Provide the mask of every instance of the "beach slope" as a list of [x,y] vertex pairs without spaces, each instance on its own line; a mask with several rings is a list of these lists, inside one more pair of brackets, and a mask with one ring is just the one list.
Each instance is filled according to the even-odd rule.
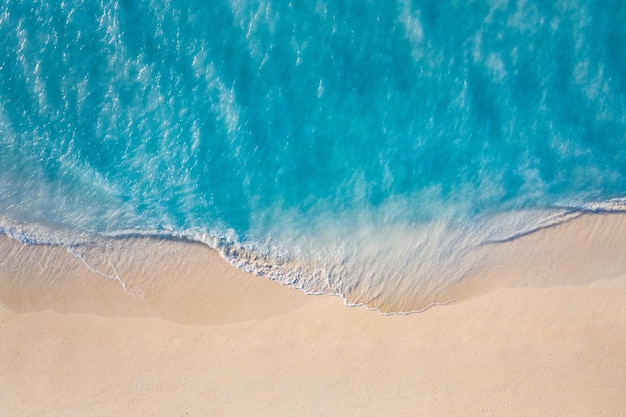
[[[626,277],[612,262],[610,273],[598,267],[598,276],[570,284],[556,281],[537,286],[528,278],[503,287],[485,285],[482,292],[472,285],[472,295],[449,305],[434,307],[420,314],[385,316],[361,307],[347,308],[337,296],[309,296],[271,281],[235,270],[207,247],[178,242],[157,242],[151,249],[161,261],[149,257],[133,285],[95,275],[63,248],[28,246],[4,239],[3,251],[8,254],[2,266],[0,326],[0,416],[75,416],[79,415],[158,416],[212,415],[235,416],[349,416],[382,415],[405,416],[495,415],[618,416],[626,414]],[[177,272],[191,280],[190,286],[169,287],[165,278]],[[571,226],[544,233],[581,232]],[[209,262],[211,273],[191,273]],[[149,286],[140,273],[157,277]],[[182,244],[185,255],[177,252]]]

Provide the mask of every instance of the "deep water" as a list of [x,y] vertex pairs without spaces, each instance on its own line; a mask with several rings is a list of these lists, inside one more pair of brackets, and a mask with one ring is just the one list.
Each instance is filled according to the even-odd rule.
[[505,240],[560,221],[583,210],[622,210],[618,200],[626,195],[626,3],[617,0],[521,1],[307,1],[289,2],[241,0],[222,1],[5,1],[0,7],[0,230],[28,242],[80,245],[90,240],[132,234],[197,239],[218,249],[233,265],[310,291],[342,294],[352,302],[376,305],[383,297],[427,297],[463,278],[482,261],[474,250],[484,243]]

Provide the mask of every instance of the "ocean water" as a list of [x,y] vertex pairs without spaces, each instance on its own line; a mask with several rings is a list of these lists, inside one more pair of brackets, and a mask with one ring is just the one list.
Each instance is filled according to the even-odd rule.
[[310,292],[342,295],[349,303],[377,307],[390,298],[407,297],[442,303],[437,296],[490,261],[478,249],[566,221],[585,212],[623,211],[626,188],[626,3],[618,0],[512,1],[401,0],[387,2],[306,0],[295,2],[264,0],[43,1],[5,0],[0,6],[0,231],[25,243],[62,245],[79,255],[103,240],[130,235],[200,241],[214,248],[237,267]]

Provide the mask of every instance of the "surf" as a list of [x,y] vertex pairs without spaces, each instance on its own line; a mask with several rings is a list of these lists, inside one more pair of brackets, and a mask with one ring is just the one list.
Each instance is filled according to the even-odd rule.
[[63,246],[94,271],[103,242],[142,237],[202,242],[238,268],[314,294],[327,293],[343,296],[347,303],[401,313],[448,300],[449,290],[495,262],[488,251],[585,216],[623,212],[626,115],[624,56],[613,37],[624,34],[624,8],[614,2],[603,8],[587,1],[547,6],[537,1],[469,4],[399,1],[384,9],[374,4],[305,2],[300,5],[240,0],[208,7],[201,2],[96,2],[86,5],[71,1],[55,4],[8,2],[0,7],[0,36],[4,53],[0,67],[0,212],[3,233],[26,244]]

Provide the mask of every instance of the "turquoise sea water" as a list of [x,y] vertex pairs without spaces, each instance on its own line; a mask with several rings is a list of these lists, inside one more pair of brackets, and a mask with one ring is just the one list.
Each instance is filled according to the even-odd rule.
[[509,239],[586,211],[621,210],[626,182],[626,4],[620,0],[512,1],[397,0],[392,2],[233,0],[220,2],[167,0],[141,1],[4,1],[0,6],[0,230],[26,242],[78,247],[98,239],[127,235],[146,235],[199,240],[217,249],[235,266],[313,292],[339,293],[353,302],[376,305],[376,299],[387,296],[425,296],[460,280],[482,261],[473,251],[485,243]]

